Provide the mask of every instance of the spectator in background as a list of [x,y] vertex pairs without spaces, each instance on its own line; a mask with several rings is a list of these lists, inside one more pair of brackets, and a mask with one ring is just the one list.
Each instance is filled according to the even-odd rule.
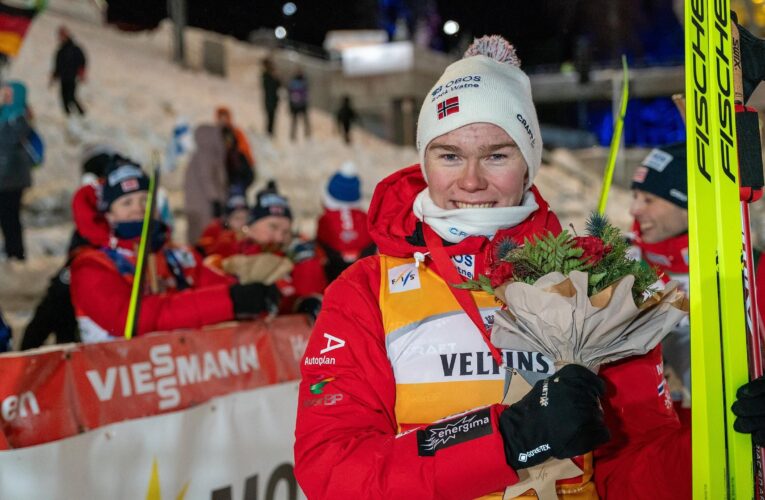
[[221,128],[225,149],[225,162],[229,188],[243,193],[255,181],[255,164],[249,143],[243,131],[233,123],[231,112],[227,107],[219,107],[216,111],[216,121]]
[[291,140],[296,140],[297,134],[297,124],[298,118],[302,116],[304,124],[304,129],[306,138],[310,137],[310,124],[307,110],[308,106],[308,96],[309,92],[308,83],[301,70],[300,71],[289,81],[288,88],[289,102],[291,117]]
[[295,313],[305,313],[315,318],[321,308],[321,298],[327,282],[319,258],[316,254],[314,243],[292,237],[292,213],[287,199],[278,193],[275,183],[271,181],[266,188],[258,193],[255,205],[251,208],[249,221],[245,229],[246,238],[240,247],[240,253],[247,256],[255,256],[268,253],[285,257],[290,261],[289,271],[275,281],[281,295],[279,312],[284,314]]
[[245,235],[243,230],[248,221],[249,215],[249,209],[245,194],[234,189],[230,194],[226,203],[223,216],[212,221],[205,229],[196,246],[205,256],[214,255],[224,255],[228,256],[236,254]]
[[262,83],[262,87],[267,118],[266,127],[269,136],[273,138],[274,132],[275,118],[277,106],[279,100],[278,91],[281,86],[281,83],[274,73],[273,64],[270,59],[263,60]]
[[222,132],[220,127],[215,125],[200,125],[194,133],[196,147],[189,161],[185,175],[184,184],[184,207],[188,225],[187,232],[187,242],[194,242],[198,241],[204,229],[212,219],[221,215],[224,203],[227,197],[228,185],[225,157],[226,151]]
[[70,294],[70,266],[72,257],[77,249],[90,246],[95,247],[107,246],[109,238],[109,226],[103,215],[98,209],[102,181],[106,170],[118,162],[130,162],[106,144],[86,145],[83,150],[81,159],[82,167],[82,186],[75,192],[72,202],[72,212],[75,228],[70,244],[67,260],[51,279],[45,295],[38,304],[31,320],[25,329],[21,344],[21,351],[39,347],[45,343],[52,333],[55,337],[55,341],[59,344],[79,341],[78,327]]
[[350,96],[345,95],[343,99],[342,103],[336,114],[337,123],[343,133],[343,137],[346,144],[351,144],[351,128],[354,123],[359,121],[359,117],[352,105]]
[[64,26],[60,26],[58,33],[60,43],[54,61],[54,68],[50,78],[51,87],[55,80],[59,80],[60,84],[62,108],[67,116],[73,108],[82,116],[86,113],[76,97],[76,90],[78,81],[85,81],[86,59],[83,51],[73,40],[70,31]]
[[24,190],[32,185],[31,169],[34,165],[34,161],[25,148],[25,142],[31,131],[31,112],[27,105],[26,96],[26,87],[19,82],[9,82],[0,87],[0,228],[3,234],[5,256],[10,259],[25,260],[25,251],[23,241],[23,230],[20,219],[21,201]]
[[361,195],[360,184],[355,165],[348,160],[328,181],[323,196],[324,211],[319,219],[317,227],[317,242],[324,254],[324,268],[327,279],[330,283],[359,258],[374,254],[377,248],[367,230],[367,213],[360,208]]
[[[84,342],[98,342],[122,337],[127,317],[136,261],[136,250],[139,244],[148,191],[149,179],[136,164],[122,163],[107,172],[101,195],[101,208],[109,225],[109,245],[98,248],[82,248],[76,254],[71,266],[71,294],[79,324],[81,337]],[[276,303],[278,295],[275,288],[258,283],[243,285],[203,264],[200,256],[189,247],[176,245],[168,240],[168,233],[161,221],[156,221],[150,239],[150,252],[146,278],[147,287],[142,299],[137,334],[183,328],[196,328],[237,318],[255,317],[264,313]]]

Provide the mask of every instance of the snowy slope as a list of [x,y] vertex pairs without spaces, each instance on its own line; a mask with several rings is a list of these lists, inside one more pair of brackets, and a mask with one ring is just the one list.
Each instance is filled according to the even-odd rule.
[[[258,188],[272,175],[293,204],[299,230],[311,235],[319,209],[320,192],[328,176],[345,160],[351,159],[359,166],[367,203],[377,181],[394,170],[418,161],[414,149],[398,147],[359,131],[351,148],[344,145],[335,130],[333,118],[319,111],[311,111],[314,137],[291,144],[288,138],[289,116],[282,103],[277,120],[277,139],[272,143],[265,134],[259,70],[264,51],[233,40],[225,40],[230,74],[226,79],[177,67],[170,62],[170,30],[167,24],[151,34],[131,34],[62,14],[54,7],[82,0],[54,0],[52,9],[35,18],[20,54],[11,67],[10,77],[26,81],[37,125],[47,144],[47,163],[35,173],[35,184],[25,197],[29,227],[26,236],[31,261],[22,265],[0,263],[0,307],[10,311],[16,327],[25,322],[37,297],[44,291],[48,277],[61,264],[71,227],[67,220],[68,201],[79,180],[79,156],[83,142],[109,142],[145,163],[155,149],[163,150],[177,116],[185,116],[194,124],[211,121],[215,107],[227,104],[233,111],[234,119],[249,135],[260,173]],[[59,103],[57,87],[48,88],[48,78],[56,42],[56,30],[65,23],[88,55],[89,66],[87,82],[80,89],[81,99],[88,112],[75,141],[69,135]],[[572,222],[580,229],[585,216],[596,205],[600,180],[579,170],[571,156],[565,155],[567,168],[543,167],[536,183],[564,223]],[[162,179],[179,218],[176,239],[184,240],[181,187],[183,172],[183,167]],[[629,193],[616,189],[611,199],[614,220],[625,228],[630,221],[626,213]],[[203,33],[193,29],[189,34],[190,55],[196,58]]]

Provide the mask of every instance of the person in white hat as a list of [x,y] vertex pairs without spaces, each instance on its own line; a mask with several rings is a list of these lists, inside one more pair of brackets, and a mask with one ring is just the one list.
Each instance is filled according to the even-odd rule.
[[[557,487],[558,498],[656,498],[674,489],[652,483],[650,474],[667,465],[651,461],[657,449],[648,449],[677,418],[657,394],[656,363],[661,364],[661,351],[601,369],[600,378],[581,366],[569,365],[556,372],[553,362],[537,352],[500,351],[489,340],[487,331],[499,306],[491,293],[459,291],[453,284],[493,272],[496,246],[509,240],[521,245],[526,238],[562,230],[558,220],[533,184],[541,164],[542,142],[528,76],[522,71],[513,47],[499,36],[477,39],[462,59],[450,65],[425,98],[418,120],[417,145],[421,163],[395,172],[377,185],[369,210],[369,228],[380,254],[357,261],[329,286],[302,363],[295,445],[295,476],[308,498],[476,498],[488,495],[501,499],[503,490],[529,474],[526,469],[552,458],[574,458],[577,474]],[[523,370],[536,384],[526,397],[512,406],[500,405],[505,390],[505,367]],[[593,460],[576,457],[594,449],[599,472],[593,477]],[[628,406],[633,403],[645,408],[639,413]]]

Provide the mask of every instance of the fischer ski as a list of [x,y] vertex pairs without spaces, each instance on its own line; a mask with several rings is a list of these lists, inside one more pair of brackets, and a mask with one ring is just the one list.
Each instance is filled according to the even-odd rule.
[[689,246],[691,321],[693,488],[694,499],[752,498],[754,494],[752,445],[750,436],[735,432],[730,408],[738,388],[749,380],[743,281],[743,256],[734,96],[734,77],[729,0],[685,0],[686,106],[687,111]]

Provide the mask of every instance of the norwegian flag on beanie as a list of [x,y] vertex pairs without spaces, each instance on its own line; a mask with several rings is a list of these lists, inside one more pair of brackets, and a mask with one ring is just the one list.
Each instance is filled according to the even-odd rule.
[[529,78],[520,68],[520,62],[512,45],[499,36],[489,36],[475,40],[466,52],[464,58],[450,65],[439,79],[425,98],[419,115],[417,129],[417,146],[424,175],[425,151],[429,143],[435,138],[472,123],[490,123],[503,129],[517,144],[526,162],[528,169],[527,189],[532,183],[541,163],[542,143],[536,111],[533,103]]

